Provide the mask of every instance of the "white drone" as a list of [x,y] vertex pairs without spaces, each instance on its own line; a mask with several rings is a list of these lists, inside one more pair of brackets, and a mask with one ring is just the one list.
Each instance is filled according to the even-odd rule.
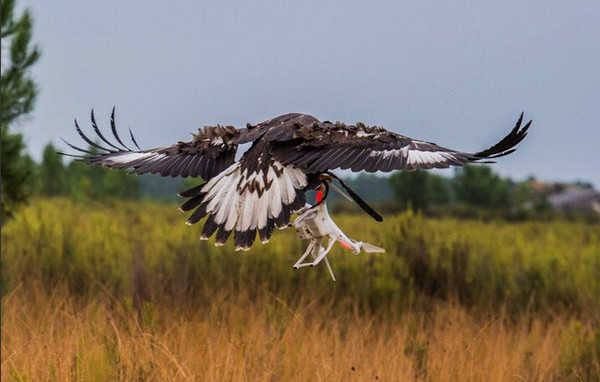
[[[313,206],[307,204],[304,208],[298,211],[298,216],[294,221],[293,225],[299,237],[310,241],[304,253],[293,266],[294,269],[310,266],[315,266],[324,261],[333,280],[337,281],[328,260],[327,255],[332,248],[335,242],[339,242],[344,248],[349,249],[357,256],[363,250],[368,253],[385,253],[384,249],[368,243],[351,239],[336,225],[329,215],[325,201],[322,195],[323,187],[317,193],[317,203]],[[333,184],[330,184],[334,189],[347,199],[352,201],[353,200]],[[303,262],[309,254],[312,258],[313,262]],[[326,247],[323,246],[326,238],[329,239]]]

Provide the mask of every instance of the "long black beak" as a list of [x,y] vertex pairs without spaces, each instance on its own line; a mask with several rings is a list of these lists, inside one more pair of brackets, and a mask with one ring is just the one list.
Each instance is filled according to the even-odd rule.
[[383,218],[358,195],[339,178],[331,172],[327,171],[327,174],[331,176],[337,180],[340,184],[348,193],[351,198],[366,212],[378,222],[382,222]]

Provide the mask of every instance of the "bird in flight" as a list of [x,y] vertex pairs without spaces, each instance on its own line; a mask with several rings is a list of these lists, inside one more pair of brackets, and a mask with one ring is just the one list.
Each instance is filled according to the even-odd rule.
[[[268,242],[275,228],[287,228],[291,216],[305,207],[307,190],[328,191],[330,182],[337,181],[359,205],[378,222],[383,218],[330,171],[337,168],[368,172],[444,168],[472,163],[493,163],[493,159],[515,152],[515,146],[525,138],[532,121],[523,124],[522,113],[513,129],[498,143],[483,151],[471,153],[446,148],[433,143],[410,138],[377,126],[370,126],[360,123],[349,125],[339,122],[321,121],[310,115],[298,113],[285,114],[254,125],[248,123],[245,128],[218,125],[201,128],[189,142],[179,142],[171,146],[142,150],[129,130],[133,148],[126,145],[118,134],[115,123],[115,111],[113,107],[110,119],[111,130],[115,141],[108,140],[99,129],[92,110],[91,117],[92,128],[100,141],[95,141],[85,135],[75,119],[75,127],[81,137],[94,151],[86,150],[64,141],[72,149],[79,151],[82,155],[60,154],[73,156],[90,164],[119,169],[131,169],[138,174],[151,173],[174,177],[201,177],[205,183],[181,192],[180,196],[187,199],[181,206],[182,211],[192,211],[186,224],[195,224],[208,215],[202,230],[201,239],[208,239],[216,232],[215,245],[223,245],[233,232],[236,250],[249,250],[258,235],[263,244]],[[237,162],[235,156],[238,145],[253,143]]]

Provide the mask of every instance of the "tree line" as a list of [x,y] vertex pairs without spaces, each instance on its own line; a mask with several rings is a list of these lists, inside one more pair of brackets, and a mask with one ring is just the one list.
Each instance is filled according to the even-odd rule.
[[[48,144],[43,151],[41,162],[33,165],[33,176],[29,185],[31,193],[50,197],[57,196],[67,196],[79,200],[86,199],[103,200],[112,198],[121,199],[138,199],[140,195],[140,181],[138,177],[123,171],[118,171],[96,166],[91,166],[83,162],[74,160],[67,164],[63,163],[63,158],[52,144]],[[90,147],[90,151],[94,148]]]
[[486,215],[510,217],[530,217],[534,215],[547,214],[551,208],[546,195],[535,191],[531,184],[536,180],[532,177],[522,182],[517,182],[494,173],[490,166],[480,165],[469,165],[462,167],[456,168],[452,177],[446,177],[430,172],[420,170],[399,172],[391,176],[390,181],[395,195],[395,199],[401,209],[409,208],[431,214],[449,214],[468,217]]
[[[428,171],[398,171],[388,178],[369,174],[360,174],[356,177],[343,179],[346,183],[367,200],[380,205],[388,211],[397,211],[409,209],[430,214],[449,214],[470,216],[477,215],[477,211],[511,213],[538,213],[548,211],[550,207],[544,196],[531,190],[531,179],[524,182],[515,182],[508,178],[504,178],[493,172],[491,166],[470,165],[456,169],[451,177],[442,176]],[[66,196],[77,200],[140,199],[176,201],[175,193],[192,185],[199,184],[199,179],[184,179],[163,178],[157,175],[147,175],[139,176],[123,171],[88,165],[83,162],[75,161],[65,164],[63,158],[52,144],[48,144],[43,151],[41,162],[31,164],[33,174],[28,185],[31,194],[51,197],[56,196]],[[341,202],[341,197],[332,191],[330,199],[336,210],[351,212],[355,206]],[[94,151],[92,146],[87,150]]]
[[[460,217],[490,217],[522,219],[549,215],[551,208],[546,195],[535,191],[532,185],[536,180],[532,177],[520,183],[494,173],[491,167],[482,165],[468,165],[455,169],[451,176],[443,176],[427,170],[405,171],[398,171],[386,178],[370,174],[362,174],[355,178],[344,180],[360,195],[380,209],[389,213],[412,209],[432,216],[449,215]],[[346,203],[335,193],[330,197],[332,208],[335,212],[356,212],[360,209],[351,203]]]

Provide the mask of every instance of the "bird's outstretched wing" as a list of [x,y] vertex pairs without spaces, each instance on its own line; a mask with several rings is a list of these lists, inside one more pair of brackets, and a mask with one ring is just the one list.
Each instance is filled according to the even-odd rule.
[[115,109],[113,108],[110,120],[112,135],[116,141],[112,142],[103,135],[96,122],[93,109],[91,113],[91,125],[97,137],[94,141],[84,134],[76,119],[75,126],[78,133],[81,137],[93,150],[83,149],[65,141],[68,146],[82,154],[78,155],[60,153],[73,157],[91,164],[120,169],[131,168],[138,174],[153,173],[164,176],[199,177],[208,180],[215,176],[233,163],[238,145],[237,141],[241,131],[231,126],[207,126],[199,130],[189,142],[179,142],[171,146],[146,150],[141,150],[130,130],[130,138],[136,149],[132,149],[126,145],[118,134],[115,123]]
[[289,139],[273,143],[273,154],[283,165],[293,165],[309,173],[318,173],[337,168],[359,171],[364,170],[369,172],[405,169],[412,170],[418,169],[445,168],[452,166],[461,166],[471,162],[491,163],[490,159],[497,158],[512,153],[519,142],[524,139],[532,121],[527,122],[523,127],[523,115],[522,113],[515,126],[510,133],[495,145],[483,151],[470,153],[445,148],[433,143],[417,140],[377,127],[369,127],[362,124],[350,125],[329,122],[315,123],[309,126],[298,126]]

